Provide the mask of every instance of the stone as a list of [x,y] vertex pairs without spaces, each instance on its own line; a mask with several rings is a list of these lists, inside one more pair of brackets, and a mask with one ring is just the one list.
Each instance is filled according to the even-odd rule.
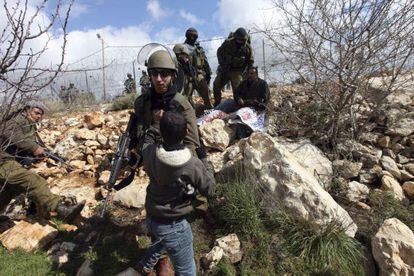
[[109,181],[110,176],[111,172],[111,171],[106,170],[101,172],[97,182],[98,182],[99,185],[106,185]]
[[86,162],[81,160],[74,160],[69,163],[69,164],[75,168],[75,169],[84,170],[85,164],[86,166]]
[[389,148],[390,146],[390,142],[391,140],[389,136],[384,136],[380,137],[377,141],[377,144],[382,148]]
[[75,148],[79,147],[78,146],[77,142],[75,142],[73,134],[67,136],[55,145],[54,152],[61,156],[70,160],[70,159],[68,156],[68,152]]
[[234,233],[233,233],[221,238],[220,238],[215,241],[215,245],[218,246],[223,249],[224,254],[231,263],[236,263],[240,261],[241,261],[242,257],[241,244],[236,234]]
[[401,174],[399,169],[396,163],[393,159],[388,156],[382,156],[381,160],[381,164],[384,169],[392,174],[395,178],[400,179],[401,179]]
[[397,136],[407,136],[414,132],[414,112],[409,112],[402,117],[397,120],[393,124],[388,126],[387,134],[388,133]]
[[370,210],[371,208],[370,206],[363,202],[357,201],[359,202],[354,203],[357,204],[355,205],[364,210]]
[[0,235],[0,241],[4,247],[8,250],[13,250],[19,248],[25,250],[23,251],[32,252],[42,248],[54,239],[58,234],[58,230],[47,223],[45,224],[41,224],[37,222],[33,223],[23,220],[18,222],[15,226],[7,230]]
[[348,183],[347,198],[352,202],[357,202],[363,200],[365,200],[368,196],[369,192],[369,188],[365,185],[359,183],[355,181],[351,181],[353,182]]
[[326,189],[331,185],[332,179],[333,170],[331,161],[324,155],[322,151],[315,146],[311,144],[310,140],[303,139],[296,141],[288,140],[284,138],[278,137],[273,138],[281,145],[287,148],[287,149],[296,159],[296,161],[312,174],[316,177],[322,186]]
[[220,262],[224,255],[224,251],[221,247],[217,246],[214,246],[211,251],[204,256],[201,261],[203,268],[207,270],[210,270],[217,266],[218,263]]
[[145,183],[140,179],[136,178],[133,182],[124,188],[116,192],[113,197],[113,201],[119,203],[119,204],[128,208],[134,207],[135,208],[140,208],[144,207],[146,194],[146,189],[149,183],[145,182]]
[[199,127],[200,135],[203,142],[206,147],[216,149],[223,151],[227,148],[231,141],[234,136],[234,130],[225,124],[227,123],[220,119],[216,119],[211,122],[203,125]]
[[86,124],[88,129],[93,129],[97,127],[102,127],[102,126],[105,122],[105,120],[102,114],[94,113],[90,114],[88,114],[84,115],[84,121]]
[[63,123],[67,126],[72,127],[77,125],[81,123],[75,118],[69,118]]
[[414,180],[414,176],[405,170],[400,170],[401,176],[401,180],[403,181],[407,181]]
[[277,142],[269,135],[264,133],[254,132],[246,141],[243,151],[243,160],[245,171],[256,177],[257,184],[265,192],[264,203],[267,207],[272,208],[276,206],[283,208],[284,211],[309,221],[316,231],[321,231],[336,221],[342,227],[347,235],[353,237],[357,231],[357,227],[347,212],[340,206],[335,201],[329,193],[324,190],[315,176],[298,163],[295,158],[287,149]]
[[103,146],[107,145],[108,141],[108,138],[105,136],[101,134],[97,134],[96,139],[99,143],[99,144]]
[[86,162],[91,165],[95,164],[94,157],[92,155],[88,155],[86,159]]
[[409,158],[406,157],[406,156],[399,154],[398,153],[397,158],[398,163],[403,164],[405,164],[409,162]]
[[388,175],[384,174],[381,180],[382,185],[381,186],[381,190],[385,191],[389,191],[393,192],[394,196],[398,199],[402,201],[405,197],[402,189],[399,183],[393,176]]
[[352,162],[348,160],[344,159],[342,160],[337,160],[333,161],[332,165],[334,169],[334,171],[338,173],[341,176],[346,179],[354,178],[358,176],[362,168],[363,163],[359,162]]
[[85,146],[92,148],[90,149],[95,149],[101,146],[101,145],[98,141],[94,140],[89,140],[85,142]]
[[414,181],[406,181],[408,182],[404,182],[404,185],[403,183],[402,188],[405,194],[410,200],[414,200]]
[[414,175],[414,163],[409,163],[404,165],[404,169],[408,171],[409,173]]
[[384,221],[376,234],[371,241],[373,255],[380,270],[380,275],[414,275],[414,234],[412,230],[396,218],[391,218]]
[[76,276],[92,276],[93,274],[92,264],[91,260],[87,259],[82,263],[82,264],[78,270]]
[[350,152],[353,157],[362,162],[365,168],[369,168],[379,163],[379,161],[382,155],[382,151],[361,144],[353,140],[347,140],[338,144],[337,149],[339,153],[344,156],[349,156]]
[[96,136],[95,132],[91,130],[85,129],[79,129],[79,130],[75,132],[74,137],[78,140],[82,140],[80,141],[87,140],[94,140]]
[[131,267],[130,267],[125,270],[115,275],[116,276],[140,276],[141,274],[139,273]]

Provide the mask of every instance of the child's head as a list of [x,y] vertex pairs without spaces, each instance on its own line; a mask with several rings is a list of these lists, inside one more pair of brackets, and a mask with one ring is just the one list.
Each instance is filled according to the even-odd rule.
[[181,143],[187,133],[187,124],[186,120],[183,115],[177,112],[170,111],[166,111],[163,115],[160,121],[160,132],[165,144],[170,145]]

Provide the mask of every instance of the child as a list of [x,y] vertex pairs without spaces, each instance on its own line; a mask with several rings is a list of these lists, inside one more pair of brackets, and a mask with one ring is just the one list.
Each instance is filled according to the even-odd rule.
[[193,247],[193,238],[191,228],[185,217],[193,210],[191,202],[197,189],[203,195],[209,197],[213,196],[215,183],[214,178],[206,169],[201,161],[192,155],[191,151],[183,145],[183,140],[187,132],[187,123],[185,119],[180,113],[168,111],[162,115],[159,125],[161,136],[163,140],[162,144],[155,144],[154,136],[155,128],[150,128],[146,135],[143,147],[143,165],[150,179],[147,191],[145,207],[147,212],[147,221],[148,229],[155,238],[154,242],[149,248],[141,261],[137,264],[137,268],[143,275],[151,275],[153,268],[163,253],[167,252],[173,264],[176,275],[196,275]]

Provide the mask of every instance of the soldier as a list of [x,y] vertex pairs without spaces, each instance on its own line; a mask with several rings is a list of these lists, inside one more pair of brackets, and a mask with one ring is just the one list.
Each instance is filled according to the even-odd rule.
[[141,93],[142,94],[143,94],[150,91],[151,80],[150,79],[145,70],[142,70],[142,75],[140,79]]
[[[142,94],[135,100],[135,112],[137,119],[137,124],[132,127],[132,139],[131,144],[138,160],[141,154],[141,149],[145,134],[150,127],[157,129],[159,128],[159,123],[164,112],[169,111],[175,111],[180,113],[185,117],[187,128],[187,132],[183,140],[183,144],[190,149],[193,156],[196,156],[196,149],[200,147],[198,131],[196,121],[195,111],[185,96],[177,92],[175,81],[177,77],[177,70],[176,65],[168,52],[160,50],[152,53],[147,62],[147,67],[151,82],[149,93]],[[159,263],[159,270],[168,272],[171,271],[167,258],[162,258]],[[162,142],[162,137],[159,135],[154,138],[158,142]]]
[[58,218],[69,222],[80,213],[84,206],[84,202],[77,204],[71,204],[67,205],[58,195],[51,193],[46,180],[35,173],[22,166],[18,161],[27,164],[27,160],[32,156],[39,158],[44,156],[45,149],[38,142],[36,124],[41,121],[46,108],[41,102],[29,102],[23,110],[13,117],[1,124],[0,135],[0,214],[4,211],[11,199],[22,193],[27,194],[31,200],[33,200],[39,210],[46,211],[41,213],[47,217],[54,211]]
[[221,91],[228,81],[231,81],[232,90],[235,91],[239,85],[243,78],[243,73],[246,71],[247,67],[254,64],[252,48],[248,42],[249,38],[245,28],[238,28],[234,33],[232,38],[226,39],[217,51],[217,56],[219,64],[217,71],[217,75],[214,81],[213,86],[215,102],[214,105],[217,106],[221,101]]
[[69,100],[70,105],[71,104],[75,103],[75,102],[79,95],[79,90],[75,87],[73,83],[70,83],[68,88],[67,91],[68,96]]
[[[175,110],[183,114],[187,121],[188,132],[184,140],[184,144],[191,149],[193,153],[200,146],[197,126],[195,112],[191,105],[188,101],[186,97],[177,92],[175,82],[177,75],[177,69],[173,60],[168,52],[160,50],[155,52],[148,58],[147,67],[151,82],[150,92],[139,96],[135,102],[135,112],[137,116],[137,126],[133,131],[137,133],[135,142],[142,140],[145,130],[152,125],[158,125],[160,119],[164,111]],[[138,152],[141,152],[138,147]]]
[[[193,65],[197,70],[196,86],[192,88],[192,90],[196,89],[202,98],[204,103],[204,107],[208,109],[212,108],[209,85],[211,77],[211,69],[207,58],[204,50],[197,41],[198,35],[198,31],[194,28],[189,28],[185,34],[186,38],[185,43],[190,52],[191,60]],[[194,91],[190,91],[190,95],[192,95]]]
[[230,113],[235,111],[242,107],[252,107],[257,110],[260,111],[264,110],[270,98],[270,94],[268,85],[266,81],[258,77],[258,71],[257,67],[251,66],[247,71],[247,79],[243,80],[237,88],[233,92],[233,99],[228,99],[216,106],[215,109]]
[[64,104],[69,104],[69,95],[67,90],[65,86],[63,84],[61,87],[58,95],[60,99],[61,99]]
[[188,98],[189,102],[193,105],[192,96],[193,87],[197,85],[196,81],[197,77],[197,72],[195,68],[191,63],[190,56],[190,52],[185,44],[176,44],[173,49],[173,50],[176,55],[178,63],[178,68],[177,79],[176,83],[178,92],[179,92]]
[[135,81],[130,73],[127,73],[127,78],[124,82],[124,84],[125,90],[124,90],[126,94],[135,94],[136,92],[136,86]]

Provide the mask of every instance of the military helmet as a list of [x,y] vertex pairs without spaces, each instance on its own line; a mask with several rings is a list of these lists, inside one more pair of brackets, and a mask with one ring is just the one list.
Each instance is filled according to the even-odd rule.
[[248,34],[246,30],[243,28],[241,27],[237,29],[234,33],[235,34],[233,34],[236,39],[242,39],[247,40],[248,38]]
[[183,54],[187,54],[185,55],[190,56],[190,52],[188,48],[185,44],[176,44],[173,49],[173,50],[176,55]]
[[131,73],[127,73],[127,77],[132,77],[132,74]]
[[32,100],[30,101],[29,101],[24,105],[28,108],[37,108],[43,111],[43,113],[44,113],[48,111],[49,111],[48,107],[40,101],[38,100]]
[[147,62],[147,68],[148,70],[161,68],[159,69],[169,69],[175,71],[177,70],[176,66],[174,61],[168,52],[163,50],[158,50],[151,54]]
[[198,37],[198,32],[195,28],[191,27],[188,29],[187,30],[185,34],[186,38],[187,38],[191,35],[195,36],[196,40]]

